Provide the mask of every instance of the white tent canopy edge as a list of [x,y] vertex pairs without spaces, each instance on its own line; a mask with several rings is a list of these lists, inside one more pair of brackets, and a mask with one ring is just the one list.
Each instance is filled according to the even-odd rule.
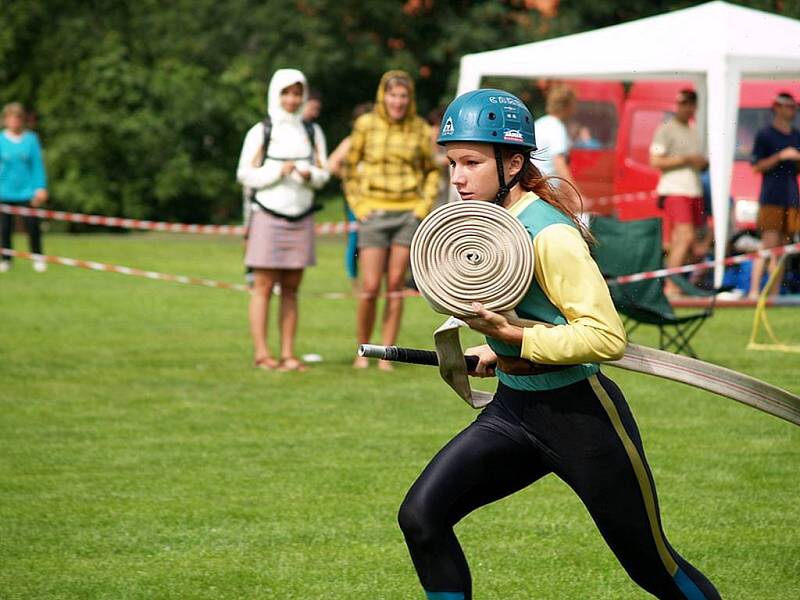
[[724,271],[722,264],[730,227],[730,181],[735,143],[739,89],[742,79],[771,78],[800,78],[800,21],[734,5],[718,0],[703,5],[583,33],[497,50],[467,55],[461,58],[458,94],[480,87],[482,78],[489,76],[500,77],[620,80],[629,81],[644,79],[688,79],[694,81],[699,97],[698,126],[709,157],[715,241],[715,284],[720,286]]

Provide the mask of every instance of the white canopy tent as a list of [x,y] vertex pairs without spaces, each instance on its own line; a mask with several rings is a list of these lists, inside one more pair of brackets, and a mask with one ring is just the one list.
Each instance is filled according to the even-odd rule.
[[[730,180],[734,152],[739,89],[742,78],[800,78],[800,21],[734,5],[718,0],[695,7],[592,31],[544,41],[464,56],[461,60],[458,93],[478,89],[484,76],[504,76],[508,77],[621,80],[652,79],[689,79],[695,82],[699,98],[698,125],[709,155],[715,240],[715,259],[723,260],[728,237]],[[721,284],[724,267],[719,263],[715,269],[715,284]]]

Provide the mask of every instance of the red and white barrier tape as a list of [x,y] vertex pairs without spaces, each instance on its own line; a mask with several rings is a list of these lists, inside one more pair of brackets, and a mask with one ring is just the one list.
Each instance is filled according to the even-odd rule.
[[[244,235],[246,229],[242,226],[190,224],[146,220],[60,211],[6,204],[0,204],[0,212],[23,216],[31,216],[53,220],[130,229],[179,233],[237,235]],[[658,196],[653,190],[646,192],[634,192],[595,198],[585,198],[583,210],[589,211],[595,208],[618,203],[647,200]],[[339,221],[319,223],[315,225],[315,232],[319,235],[341,234],[358,230],[358,222]]]
[[1,248],[2,255],[42,262],[99,271],[112,272],[131,276],[142,277],[154,280],[160,280],[207,287],[240,291],[249,291],[246,285],[236,284],[180,275],[168,274],[128,267],[56,256],[35,254]]
[[625,202],[644,201],[657,198],[658,194],[653,190],[649,191],[645,191],[624,193],[596,198],[585,198],[583,207],[586,212],[595,208],[610,205],[615,205],[619,203]]
[[[0,255],[29,260],[99,271],[110,272],[156,280],[168,281],[221,289],[226,289],[243,292],[250,292],[248,286],[244,285],[192,277],[162,273],[134,268],[56,256],[36,254],[0,248]],[[351,298],[355,298],[356,294],[352,292],[320,292],[322,293],[307,294],[330,300],[339,300]],[[421,294],[414,290],[403,290],[402,297],[417,297]]]
[[[242,226],[189,224],[153,221],[58,211],[4,204],[0,204],[0,211],[5,213],[26,216],[33,216],[47,219],[129,229],[184,233],[235,235],[244,235],[246,229]],[[323,235],[330,234],[339,234],[351,231],[356,231],[358,226],[357,222],[347,222],[329,223],[318,223],[315,228],[317,234]]]
[[757,257],[780,256],[784,254],[795,254],[800,253],[800,243],[796,243],[787,245],[729,257],[721,261],[709,261],[676,267],[644,272],[612,278],[606,281],[610,284],[625,284],[644,280],[660,278],[676,274],[693,272],[713,268],[718,262],[727,266],[746,262]]
[[[207,287],[245,292],[250,291],[246,285],[223,282],[188,276],[169,274],[122,266],[56,256],[35,254],[1,248],[0,255],[98,271],[112,272],[126,275]],[[663,277],[675,274],[684,273],[712,268],[718,261],[706,261],[700,263],[627,275],[606,280],[609,285],[624,284]],[[720,262],[726,265],[740,264],[759,256],[765,257],[800,253],[800,242],[783,246],[730,257]],[[342,299],[353,296],[349,293],[330,292],[318,294],[320,297],[331,299]],[[405,297],[418,296],[418,292],[404,291]]]
[[187,224],[162,222],[96,215],[48,210],[37,208],[15,206],[7,204],[1,204],[0,209],[4,213],[26,216],[32,216],[55,220],[133,229],[163,231],[170,232],[212,234],[243,235],[245,227],[239,226]]
[[315,231],[318,235],[335,234],[341,234],[349,232],[354,232],[358,230],[358,222],[355,221],[351,222],[341,221],[343,222],[329,222],[319,223],[315,225]]
[[[78,213],[4,204],[0,204],[0,212],[23,216],[31,216],[53,220],[130,229],[179,233],[236,235],[244,235],[246,229],[242,226],[190,224],[145,220]],[[597,198],[586,198],[583,209],[588,212],[594,208],[624,202],[648,200],[657,196],[654,191],[619,194]],[[340,234],[357,231],[358,222],[321,222],[315,225],[315,234],[322,235]]]

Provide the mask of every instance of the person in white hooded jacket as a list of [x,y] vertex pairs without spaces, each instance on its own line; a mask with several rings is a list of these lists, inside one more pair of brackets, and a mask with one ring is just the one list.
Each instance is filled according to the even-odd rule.
[[[307,97],[307,83],[304,75],[296,69],[278,69],[270,81],[268,95],[268,119],[251,127],[246,134],[237,169],[237,181],[251,190],[247,226],[245,265],[254,272],[249,307],[249,319],[254,348],[254,366],[266,370],[302,371],[307,367],[293,354],[298,317],[297,293],[305,268],[315,264],[313,209],[315,192],[328,182],[327,150],[323,131],[315,124],[308,130],[302,121],[302,109]],[[280,287],[280,361],[273,357],[267,342],[267,329],[270,299],[276,285]]]

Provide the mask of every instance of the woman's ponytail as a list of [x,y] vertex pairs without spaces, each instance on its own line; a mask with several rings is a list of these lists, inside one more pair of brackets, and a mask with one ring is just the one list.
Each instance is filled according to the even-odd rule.
[[577,188],[569,181],[563,178],[555,176],[544,176],[539,170],[529,159],[527,154],[524,159],[528,162],[519,184],[524,190],[533,192],[540,198],[560,211],[571,219],[588,245],[594,243],[595,239],[585,224],[580,218],[578,213],[571,207],[567,195],[557,187],[550,182],[556,179],[571,187],[579,200],[582,209],[583,200]]

